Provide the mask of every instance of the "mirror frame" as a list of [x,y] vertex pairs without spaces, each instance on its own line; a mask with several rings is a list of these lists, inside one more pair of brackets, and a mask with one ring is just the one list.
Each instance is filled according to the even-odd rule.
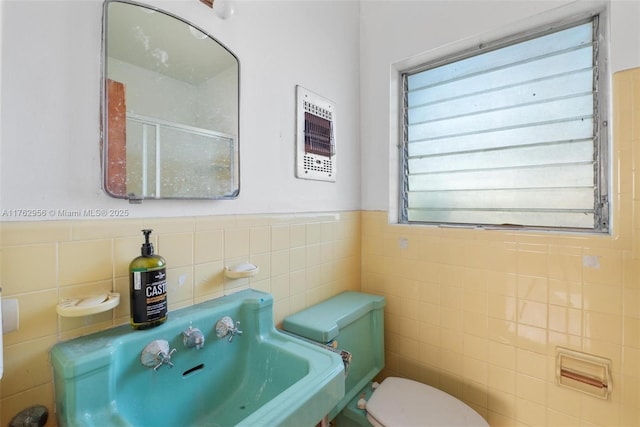
[[[241,189],[240,156],[240,140],[241,80],[241,64],[237,56],[224,44],[200,27],[175,14],[154,6],[130,0],[104,0],[102,12],[101,68],[101,77],[100,84],[101,88],[100,137],[101,173],[101,186],[105,193],[111,197],[129,200],[130,203],[140,203],[144,200],[230,200],[238,198]],[[109,171],[109,158],[110,154],[109,145],[109,111],[108,90],[109,80],[107,71],[108,65],[107,47],[108,43],[108,8],[111,3],[122,3],[145,8],[171,17],[201,32],[229,53],[235,60],[237,64],[237,126],[235,148],[236,159],[235,163],[237,184],[236,190],[230,195],[216,195],[197,197],[190,196],[180,197],[143,197],[132,194],[114,194],[109,190],[108,181],[110,176]]]

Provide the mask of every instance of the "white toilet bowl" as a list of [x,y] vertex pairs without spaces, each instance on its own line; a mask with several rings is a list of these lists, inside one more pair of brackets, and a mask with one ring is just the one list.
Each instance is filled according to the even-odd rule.
[[425,427],[429,426],[450,427],[455,426],[478,427],[489,427],[488,423],[474,410],[459,400],[448,394],[431,386],[407,379],[392,377],[388,377],[378,386],[366,404],[367,420],[376,427]]

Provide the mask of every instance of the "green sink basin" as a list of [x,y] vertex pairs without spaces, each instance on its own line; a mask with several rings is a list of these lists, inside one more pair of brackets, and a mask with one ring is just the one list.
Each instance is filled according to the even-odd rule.
[[[274,327],[271,295],[253,290],[247,290],[170,313],[168,321],[152,330],[136,331],[125,325],[105,331],[56,344],[51,351],[54,378],[56,411],[59,426],[236,426],[314,426],[334,407],[344,394],[344,371],[341,356],[322,348],[278,332]],[[155,369],[142,365],[140,356],[146,345],[155,340],[165,340],[176,352],[170,357],[174,367],[163,365]],[[234,336],[232,340],[216,337],[215,323],[225,315],[239,322],[243,334]],[[190,326],[201,329],[206,339],[202,349],[185,347],[182,333]]]

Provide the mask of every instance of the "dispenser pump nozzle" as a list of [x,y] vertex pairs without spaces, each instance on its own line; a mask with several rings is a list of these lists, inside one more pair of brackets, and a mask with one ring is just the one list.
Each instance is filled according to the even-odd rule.
[[145,243],[142,245],[141,250],[141,255],[144,256],[150,256],[154,254],[154,249],[152,243],[150,243],[150,241],[149,237],[152,231],[152,229],[143,229],[142,232],[144,234],[145,238]]

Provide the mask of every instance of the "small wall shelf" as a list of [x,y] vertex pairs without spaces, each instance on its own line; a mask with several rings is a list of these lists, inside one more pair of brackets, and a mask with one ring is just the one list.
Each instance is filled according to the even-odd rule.
[[120,293],[109,293],[81,298],[72,298],[63,300],[56,306],[56,310],[59,315],[65,317],[80,317],[100,313],[114,308],[119,305],[120,299]]
[[251,277],[257,275],[259,272],[259,267],[253,264],[247,263],[240,264],[230,267],[225,267],[224,273],[227,278],[235,279]]

